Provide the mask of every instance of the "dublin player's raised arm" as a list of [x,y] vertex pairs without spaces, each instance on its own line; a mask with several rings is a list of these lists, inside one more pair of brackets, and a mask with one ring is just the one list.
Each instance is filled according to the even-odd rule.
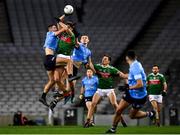
[[91,68],[94,73],[96,73],[96,71],[92,62],[91,57],[89,57],[88,60],[89,67]]
[[64,22],[65,15],[63,15],[59,17],[60,21],[63,22]]
[[70,28],[71,27],[69,27],[65,24],[61,22],[59,22],[59,25],[63,28],[67,28],[67,30],[66,30],[69,34],[74,35],[74,34]]

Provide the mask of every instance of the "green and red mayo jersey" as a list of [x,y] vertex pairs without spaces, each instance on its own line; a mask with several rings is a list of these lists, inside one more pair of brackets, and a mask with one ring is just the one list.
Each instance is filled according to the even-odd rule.
[[96,73],[99,79],[99,83],[98,88],[103,89],[110,89],[114,88],[114,83],[113,76],[117,75],[119,71],[118,69],[112,66],[108,65],[109,66],[104,66],[101,64],[95,64],[94,67],[96,71]]
[[165,77],[164,77],[162,74],[158,73],[155,75],[154,73],[150,73],[152,74],[149,74],[147,78],[148,94],[151,95],[161,95],[161,93],[164,89],[164,84],[166,81]]
[[71,56],[76,43],[75,39],[75,35],[73,35],[75,34],[71,35],[65,32],[63,32],[59,37],[58,43],[58,47],[56,52],[57,54],[61,54]]

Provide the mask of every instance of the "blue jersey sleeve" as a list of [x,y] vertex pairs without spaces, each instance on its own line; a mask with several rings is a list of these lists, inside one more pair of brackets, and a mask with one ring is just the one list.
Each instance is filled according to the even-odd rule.
[[135,80],[142,79],[141,70],[141,65],[137,64],[134,64],[132,68],[132,73],[133,75]]
[[55,33],[53,32],[48,32],[48,35],[51,36],[55,36]]

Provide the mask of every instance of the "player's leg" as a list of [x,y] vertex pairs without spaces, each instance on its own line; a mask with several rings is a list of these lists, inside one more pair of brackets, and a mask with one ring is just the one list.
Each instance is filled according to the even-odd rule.
[[[110,91],[107,95],[110,101],[110,102],[114,108],[115,110],[115,112],[118,106],[115,92],[114,91],[113,89],[112,91]],[[121,114],[121,122],[123,126],[123,127],[127,127],[127,125],[122,116]]]
[[[92,101],[86,101],[86,106],[88,110],[89,113],[92,103]],[[94,119],[93,115],[90,119],[90,125],[93,126],[94,126],[94,121],[93,117]]]
[[[77,80],[73,80],[72,82],[68,82],[69,86],[69,87],[71,90],[71,103],[75,102],[74,101],[75,91],[75,87]],[[79,77],[80,79],[80,76],[78,76],[78,69],[73,63],[73,76],[75,77]],[[64,98],[66,99],[65,102],[65,103],[70,99],[67,99],[70,97]]]
[[60,57],[56,57],[56,65],[58,65],[62,63],[68,64],[67,65],[67,71],[68,75],[71,74],[72,76],[73,71],[72,64],[72,60],[67,58]]
[[70,97],[70,96],[72,92],[73,91],[69,91],[73,89],[72,88],[71,86],[70,88],[66,86],[70,84],[70,83],[74,83],[73,82],[69,82],[67,81],[65,86],[65,81],[67,78],[66,70],[65,70],[64,66],[60,66],[62,67],[56,68],[55,73],[55,80],[58,86],[60,91],[63,91],[63,96],[66,97]]
[[89,127],[90,123],[90,120],[94,114],[95,109],[97,105],[101,98],[101,95],[100,94],[96,92],[93,97],[91,106],[89,111],[88,112],[87,119],[85,123],[84,127]]
[[159,119],[158,106],[158,105],[157,101],[153,100],[152,99],[151,104],[152,105],[154,112],[155,110],[156,116],[155,115],[156,123]]
[[67,64],[67,68],[65,69],[67,69],[68,79],[69,81],[73,81],[74,80],[79,79],[79,76],[73,76],[73,63],[71,59],[69,58],[63,58],[63,56],[61,57],[60,55],[56,57],[56,65],[58,65],[62,63],[66,63]]
[[54,78],[54,71],[47,71],[48,79],[48,81],[44,88],[44,89],[43,93],[40,99],[39,100],[40,102],[47,106],[48,106],[48,105],[46,101],[46,96],[50,89],[51,88],[53,87],[55,83]]
[[162,101],[162,96],[160,95],[149,95],[149,101],[150,101],[154,111],[155,111],[155,123],[158,127],[160,124],[160,117],[158,116],[160,116],[158,104],[160,103],[161,105]]
[[107,97],[109,98],[110,102],[114,108],[116,111],[116,109],[118,106],[117,99],[116,101],[116,96],[114,90],[111,90],[111,92],[110,90],[108,94],[107,92]]
[[136,99],[132,98],[133,103],[132,104],[132,109],[130,111],[129,115],[131,119],[138,119],[148,117],[152,118],[150,119],[154,118],[155,114],[154,111],[147,112],[141,111],[140,110],[146,102],[147,98],[146,95],[144,98],[140,99]]
[[63,100],[62,99],[71,95],[71,91],[68,91],[66,90],[67,88],[65,84],[64,85],[66,78],[65,76],[67,76],[66,73],[66,71],[64,67],[62,66],[57,68],[56,68],[54,76],[55,76],[56,84],[58,85],[58,89],[61,91],[54,97],[54,100],[50,103],[49,108],[53,111],[59,101]]
[[131,104],[129,103],[123,99],[121,99],[119,104],[117,108],[113,119],[113,122],[112,127],[105,133],[115,133],[116,131],[116,129],[118,125],[119,121],[121,121],[122,116],[121,118],[122,112]]
[[[65,79],[63,79],[66,84],[66,91],[67,89],[69,94],[66,94],[64,97],[64,104],[66,104],[69,100],[70,99],[71,99],[71,103],[73,103],[74,99],[75,90],[75,86],[76,80],[71,81],[70,82],[67,78],[68,75],[66,69],[64,73],[63,74],[63,78]],[[77,74],[74,74],[74,67],[73,69],[73,76],[77,76]]]
[[139,109],[133,108],[130,110],[129,117],[132,119],[138,119],[143,118],[148,116],[147,113],[148,112],[140,111]]
[[62,76],[65,69],[63,68],[65,67],[57,67],[54,72],[54,79],[59,88],[58,90],[63,91],[63,92],[66,91],[66,87],[62,80]]
[[160,114],[162,106],[162,103],[158,103],[158,109],[159,121],[156,121],[157,126],[160,126]]

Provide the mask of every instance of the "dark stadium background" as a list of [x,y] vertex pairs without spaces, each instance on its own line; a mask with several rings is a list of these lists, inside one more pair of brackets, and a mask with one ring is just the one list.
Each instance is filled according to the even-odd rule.
[[[43,90],[43,87],[47,80],[46,73],[44,69],[42,60],[44,55],[43,48],[47,25],[53,22],[53,18],[63,14],[63,9],[66,4],[71,4],[74,8],[74,14],[66,18],[76,23],[76,27],[81,34],[87,34],[90,38],[89,48],[92,50],[94,63],[99,63],[104,53],[111,55],[112,59],[112,64],[124,72],[128,72],[128,66],[124,60],[125,52],[132,49],[136,51],[138,58],[142,63],[147,74],[151,72],[152,65],[157,63],[160,67],[160,72],[164,74],[168,83],[168,94],[164,101],[162,124],[166,125],[173,124],[178,124],[178,118],[180,117],[175,115],[170,121],[170,114],[169,109],[179,109],[180,103],[180,93],[179,89],[180,85],[180,0],[0,0],[0,125],[12,125],[13,115],[19,110],[30,119],[34,120],[40,123],[47,122],[48,109],[38,102],[38,99]],[[113,109],[109,104],[106,98],[97,108],[97,115],[111,115],[114,113]],[[55,110],[55,116],[57,121],[61,121],[59,117],[64,105],[61,102]],[[76,90],[76,97],[78,97],[80,85],[79,80]],[[118,101],[122,94],[117,90]],[[71,108],[70,102],[64,108]],[[144,109],[150,109],[148,102]],[[143,124],[145,123],[137,121],[137,124]],[[147,121],[145,125],[151,124]],[[84,68],[81,74],[84,75]],[[51,92],[48,97],[51,98]],[[119,84],[123,84],[122,80]]]

